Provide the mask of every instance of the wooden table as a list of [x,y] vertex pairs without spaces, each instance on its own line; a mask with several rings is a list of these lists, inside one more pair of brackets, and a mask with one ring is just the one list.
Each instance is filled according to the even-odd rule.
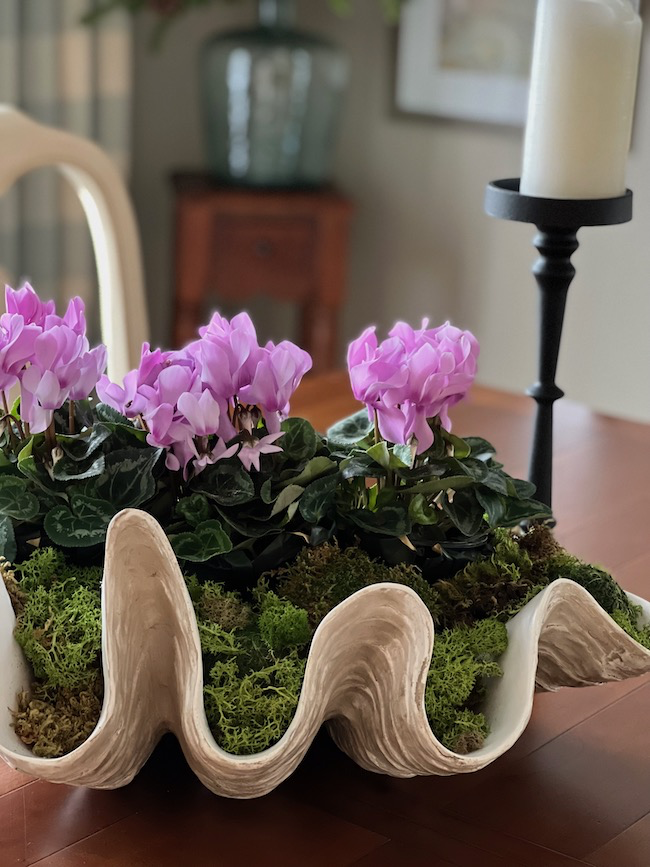
[[[167,736],[132,785],[113,792],[89,791],[35,781],[0,765],[0,866],[37,863],[46,867],[187,867],[518,867],[648,867],[650,860],[650,679],[646,677],[624,683],[538,695],[530,726],[510,752],[481,772],[460,776],[399,780],[365,772],[338,751],[322,732],[297,772],[273,793],[257,801],[230,801],[210,794],[189,771],[173,738]],[[555,497],[559,537],[571,550],[611,568],[624,586],[646,597],[650,594],[650,427],[602,417],[566,400],[557,405]],[[461,434],[480,434],[493,441],[511,474],[525,474],[532,412],[530,399],[477,388],[470,400],[455,409],[455,431]],[[344,375],[336,373],[306,380],[292,408],[322,428],[355,408]]]
[[233,301],[241,308],[250,297],[262,295],[297,305],[300,313],[299,345],[311,354],[316,371],[330,370],[338,361],[338,316],[344,299],[347,270],[348,231],[352,208],[350,200],[334,189],[296,190],[244,189],[220,186],[207,173],[177,172],[172,177],[175,197],[175,283],[173,336],[174,344],[180,346],[195,338],[198,327],[204,322],[207,304],[216,301]]

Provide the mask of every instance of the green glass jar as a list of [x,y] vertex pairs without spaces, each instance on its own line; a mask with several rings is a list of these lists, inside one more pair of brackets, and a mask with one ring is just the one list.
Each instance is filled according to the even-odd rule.
[[209,168],[219,180],[231,183],[265,187],[318,186],[328,181],[344,91],[348,80],[348,61],[342,50],[324,39],[293,29],[295,6],[293,0],[258,0],[258,27],[219,34],[204,45],[201,61],[203,109]]

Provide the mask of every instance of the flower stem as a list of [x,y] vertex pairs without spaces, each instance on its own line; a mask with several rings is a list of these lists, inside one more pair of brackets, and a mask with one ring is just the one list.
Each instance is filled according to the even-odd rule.
[[11,422],[12,421],[12,417],[9,411],[7,398],[5,393],[3,390],[2,395],[2,399],[4,411],[4,421],[6,425],[12,445],[15,445],[17,441]]
[[73,400],[68,400],[68,411],[69,431],[70,435],[75,435],[75,408]]
[[380,440],[380,436],[378,420],[378,414],[376,409],[374,409],[374,443],[375,445],[379,444]]
[[54,420],[53,418],[49,425],[45,431],[45,442],[50,454],[56,446],[56,438]]

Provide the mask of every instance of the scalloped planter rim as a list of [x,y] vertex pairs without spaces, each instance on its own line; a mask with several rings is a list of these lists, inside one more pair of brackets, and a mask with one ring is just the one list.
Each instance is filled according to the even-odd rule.
[[[282,739],[267,751],[251,756],[233,756],[220,749],[210,732],[204,712],[201,648],[193,607],[173,551],[159,524],[145,512],[127,509],[114,517],[108,530],[102,596],[103,627],[102,648],[105,688],[104,702],[98,725],[85,743],[66,756],[54,759],[36,758],[12,731],[10,710],[18,692],[30,684],[30,670],[13,635],[15,619],[5,586],[0,582],[0,656],[3,674],[0,683],[0,755],[13,767],[48,781],[98,788],[117,788],[133,780],[164,731],[174,732],[193,771],[210,790],[225,797],[248,798],[266,795],[293,772],[325,720],[336,743],[365,769],[399,777],[472,772],[481,769],[509,749],[521,735],[531,715],[535,688],[550,689],[620,680],[650,672],[650,654],[616,625],[581,586],[560,579],[540,593],[508,623],[509,647],[502,659],[503,677],[489,682],[485,711],[492,729],[482,748],[468,755],[457,755],[440,744],[431,731],[423,708],[424,690],[435,634],[429,612],[413,590],[396,584],[375,584],[354,594],[330,612],[317,629],[310,648],[302,691],[294,719]],[[630,594],[630,598],[642,607],[644,622],[650,622],[650,603]]]

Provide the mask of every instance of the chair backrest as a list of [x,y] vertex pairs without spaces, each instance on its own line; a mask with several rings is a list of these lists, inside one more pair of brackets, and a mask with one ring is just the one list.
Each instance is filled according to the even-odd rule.
[[90,230],[98,274],[101,335],[108,349],[108,373],[112,380],[120,380],[128,370],[138,365],[142,341],[148,339],[148,328],[141,252],[136,220],[126,187],[117,168],[107,154],[91,141],[67,132],[37,123],[10,105],[0,105],[0,196],[22,176],[33,169],[55,165],[71,183],[83,207]]

